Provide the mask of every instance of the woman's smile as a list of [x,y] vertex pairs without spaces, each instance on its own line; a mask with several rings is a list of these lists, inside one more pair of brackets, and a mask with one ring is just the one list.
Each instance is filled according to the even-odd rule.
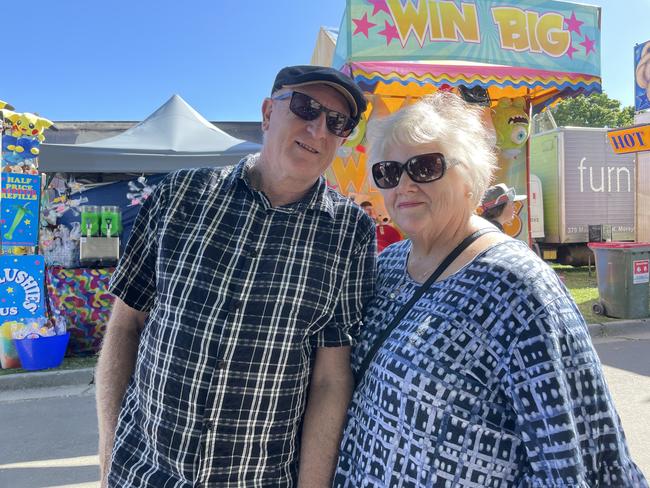
[[407,201],[405,202],[400,202],[397,206],[398,208],[403,209],[411,208],[416,207],[423,205],[424,205],[424,202],[416,201]]

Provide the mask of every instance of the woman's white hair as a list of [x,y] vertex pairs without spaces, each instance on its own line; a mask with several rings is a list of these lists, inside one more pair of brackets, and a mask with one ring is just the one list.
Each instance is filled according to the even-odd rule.
[[372,164],[385,158],[386,150],[394,145],[411,146],[435,143],[448,160],[458,160],[457,166],[472,192],[471,201],[477,207],[492,179],[497,163],[491,131],[484,123],[482,117],[482,108],[467,103],[458,96],[447,92],[436,92],[384,118],[372,121],[368,125],[367,134],[369,145],[369,163]]

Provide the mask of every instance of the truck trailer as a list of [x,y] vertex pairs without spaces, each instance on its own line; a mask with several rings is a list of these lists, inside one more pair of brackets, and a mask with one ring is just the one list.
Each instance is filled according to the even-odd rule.
[[535,175],[541,184],[541,199],[543,203],[543,213],[541,217],[535,212],[535,206],[531,204],[531,220],[543,220],[543,236],[536,239],[543,257],[563,264],[580,265],[587,264],[591,253],[586,244],[592,241],[633,241],[635,237],[635,201],[636,189],[635,158],[634,154],[615,155],[607,139],[607,128],[560,127],[531,136],[530,163],[531,181]]

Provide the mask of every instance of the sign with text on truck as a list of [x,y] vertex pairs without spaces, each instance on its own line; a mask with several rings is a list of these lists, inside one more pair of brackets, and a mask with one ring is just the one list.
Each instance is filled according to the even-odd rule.
[[612,130],[608,131],[608,137],[613,151],[618,154],[625,153],[633,153],[645,151],[650,151],[650,124],[636,126]]
[[609,143],[606,128],[583,128],[561,127],[531,136],[530,157],[530,172],[538,177],[541,183],[543,207],[544,236],[538,242],[546,258],[552,258],[555,253],[558,260],[567,264],[584,264],[588,256],[589,226],[602,226],[607,228],[607,237],[611,228],[611,241],[633,241],[635,237],[635,158],[633,154],[615,154]]

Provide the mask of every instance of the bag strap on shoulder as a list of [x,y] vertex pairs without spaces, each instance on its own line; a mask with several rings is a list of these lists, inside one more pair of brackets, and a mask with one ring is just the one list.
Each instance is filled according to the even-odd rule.
[[487,228],[483,228],[471,234],[462,241],[442,262],[425,282],[421,286],[417,288],[410,300],[402,306],[391,322],[382,332],[375,341],[372,348],[368,351],[355,376],[357,385],[361,382],[367,369],[374,358],[377,352],[395,328],[414,305],[448,267],[462,252],[481,236],[490,232],[498,232],[498,229]]

